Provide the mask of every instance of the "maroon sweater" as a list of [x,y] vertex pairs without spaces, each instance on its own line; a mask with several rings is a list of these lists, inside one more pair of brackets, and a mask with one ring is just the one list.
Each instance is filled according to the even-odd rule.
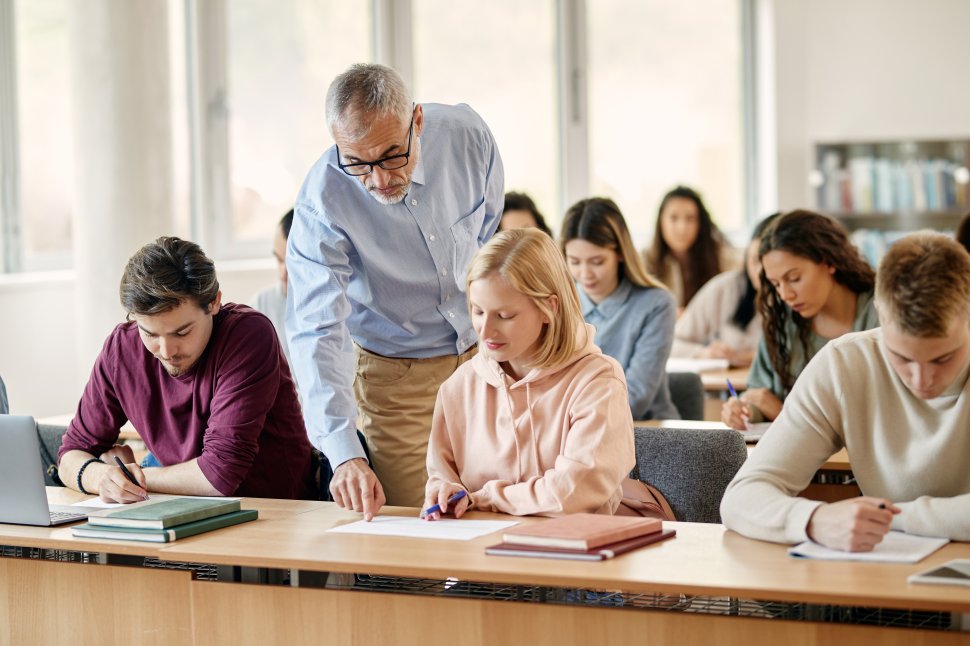
[[293,379],[271,322],[263,315],[244,305],[226,304],[214,318],[211,340],[196,364],[184,374],[173,378],[141,342],[135,322],[118,325],[105,342],[58,454],[79,449],[97,456],[116,443],[121,426],[129,419],[161,465],[172,465],[198,458],[198,466],[211,485],[224,495],[297,499],[315,498],[315,489],[311,467],[311,452]]

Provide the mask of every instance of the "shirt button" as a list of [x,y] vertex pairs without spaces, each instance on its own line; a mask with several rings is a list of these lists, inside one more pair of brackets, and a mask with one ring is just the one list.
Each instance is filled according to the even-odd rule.
[[451,318],[455,318],[455,314],[453,311],[449,311],[448,314],[449,317]]
[[410,203],[412,207],[413,206],[416,206],[418,203],[416,199],[411,199]]
[[434,234],[430,234],[429,236],[429,240],[433,241],[436,240],[436,236]]
[[442,276],[447,276],[447,269],[443,268],[442,268],[440,273],[441,273]]

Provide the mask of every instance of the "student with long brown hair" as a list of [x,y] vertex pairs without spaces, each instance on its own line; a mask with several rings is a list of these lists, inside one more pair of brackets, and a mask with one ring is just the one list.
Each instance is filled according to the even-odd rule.
[[685,307],[704,284],[719,273],[739,267],[737,253],[730,245],[714,222],[701,197],[694,189],[679,185],[665,195],[659,207],[653,242],[644,255],[646,269],[671,289],[681,310]]
[[595,197],[579,201],[566,212],[559,241],[570,272],[578,287],[584,319],[596,328],[595,340],[604,353],[616,359],[625,370],[630,406],[635,419],[678,419],[680,415],[671,400],[666,369],[674,334],[676,306],[673,296],[654,278],[646,272],[635,249],[625,221],[617,205],[611,199]]
[[759,251],[762,266],[758,304],[763,321],[763,334],[748,379],[748,390],[738,399],[732,397],[722,407],[722,421],[733,428],[744,429],[745,423],[774,419],[778,414],[797,377],[808,362],[827,342],[848,332],[870,329],[879,325],[877,313],[873,305],[874,271],[850,242],[844,227],[833,219],[810,211],[799,210],[785,214],[774,222],[762,236]]

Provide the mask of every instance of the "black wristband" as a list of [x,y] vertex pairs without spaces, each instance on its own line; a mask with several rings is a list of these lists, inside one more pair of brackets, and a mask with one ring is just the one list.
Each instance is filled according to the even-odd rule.
[[93,457],[83,463],[78,471],[77,476],[76,483],[79,491],[84,494],[92,495],[91,493],[84,489],[82,482],[82,477],[83,473],[87,466],[94,462],[103,462],[99,458]]

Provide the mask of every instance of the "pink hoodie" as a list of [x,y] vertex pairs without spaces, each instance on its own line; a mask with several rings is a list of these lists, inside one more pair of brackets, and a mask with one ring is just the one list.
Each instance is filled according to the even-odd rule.
[[533,370],[517,383],[482,352],[466,363],[442,384],[437,396],[428,451],[428,491],[435,491],[445,481],[467,488],[476,509],[520,515],[554,515],[577,512],[613,513],[622,501],[621,486],[635,464],[632,419],[622,367],[593,343],[594,328],[586,323],[579,331],[580,343],[585,335],[585,346],[561,366]]

